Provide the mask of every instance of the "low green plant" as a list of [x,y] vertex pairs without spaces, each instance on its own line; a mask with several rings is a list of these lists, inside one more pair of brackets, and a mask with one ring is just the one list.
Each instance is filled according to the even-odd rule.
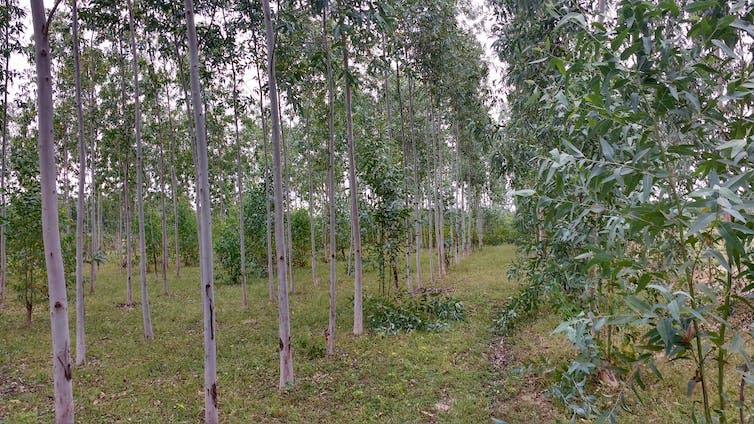
[[393,298],[382,296],[367,297],[364,302],[367,320],[367,327],[376,333],[389,334],[397,334],[403,331],[425,331],[430,332],[447,330],[453,321],[463,321],[467,318],[464,303],[447,295],[437,294],[423,294],[419,296],[412,296],[405,292],[401,292]]

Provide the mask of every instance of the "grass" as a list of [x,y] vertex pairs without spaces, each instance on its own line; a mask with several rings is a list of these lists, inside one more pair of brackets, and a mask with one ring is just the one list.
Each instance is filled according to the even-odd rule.
[[[393,336],[352,336],[352,280],[339,268],[338,327],[335,357],[324,357],[324,332],[327,322],[327,289],[325,283],[313,288],[308,269],[299,269],[296,277],[297,293],[292,296],[291,307],[296,383],[292,391],[278,391],[277,307],[267,301],[266,281],[255,281],[250,288],[251,307],[242,309],[240,286],[217,285],[218,387],[223,422],[348,422],[371,423],[488,422],[494,411],[491,384],[496,375],[487,357],[493,337],[490,329],[495,306],[515,290],[505,279],[506,268],[515,251],[511,246],[489,247],[451,267],[447,278],[437,286],[453,287],[453,296],[463,300],[468,310],[467,322],[453,323],[449,331],[437,333],[410,333]],[[126,308],[117,305],[125,301],[125,274],[114,264],[106,264],[98,275],[96,293],[86,298],[88,363],[74,370],[74,390],[77,422],[197,422],[202,418],[203,396],[203,374],[202,319],[197,268],[184,268],[180,278],[170,278],[170,295],[161,295],[161,283],[150,273],[150,302],[156,339],[152,341],[143,340],[140,307]],[[37,307],[32,328],[23,327],[24,310],[18,302],[8,301],[0,310],[0,420],[11,423],[50,422],[53,416],[50,368],[49,321],[46,305]],[[377,294],[379,287],[375,273],[365,274],[367,293]],[[326,282],[326,266],[320,266],[320,281]]]

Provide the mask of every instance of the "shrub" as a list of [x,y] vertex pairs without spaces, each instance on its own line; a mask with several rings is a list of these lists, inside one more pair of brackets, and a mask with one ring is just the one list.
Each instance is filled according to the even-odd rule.
[[452,321],[465,321],[466,313],[463,302],[448,296],[440,294],[423,294],[419,296],[412,296],[402,291],[394,298],[380,296],[366,297],[365,302],[365,308],[368,328],[376,333],[391,334],[397,334],[403,331],[439,331],[446,330]]

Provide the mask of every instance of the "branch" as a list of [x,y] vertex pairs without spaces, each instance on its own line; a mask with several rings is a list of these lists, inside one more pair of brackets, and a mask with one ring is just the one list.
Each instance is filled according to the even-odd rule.
[[49,14],[44,27],[46,38],[49,34],[49,28],[55,12],[58,6],[61,2],[63,0],[56,0]]

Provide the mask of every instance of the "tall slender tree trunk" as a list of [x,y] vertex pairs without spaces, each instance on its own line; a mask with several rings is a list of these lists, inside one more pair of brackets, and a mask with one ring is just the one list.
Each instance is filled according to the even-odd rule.
[[434,170],[436,201],[435,200],[436,217],[435,221],[438,256],[438,262],[439,278],[444,279],[446,274],[444,226],[442,190],[442,174],[441,170],[442,166],[442,152],[440,147],[439,132],[439,127],[436,116],[433,111],[433,107],[430,106],[433,131],[434,158],[435,162],[434,166]]
[[[96,72],[94,66],[94,54],[90,54],[90,64],[89,69],[91,86],[89,92],[89,111],[91,116],[90,135],[90,168],[91,190],[90,198],[91,206],[91,224],[91,233],[90,250],[91,256],[90,269],[89,292],[94,293],[95,284],[97,273],[97,261],[94,259],[100,250],[101,243],[99,242],[97,206],[98,194],[98,190],[95,171],[96,165],[96,146],[97,128],[95,114],[95,89],[94,84]],[[93,38],[89,47],[93,50],[94,46]]]
[[73,0],[72,9],[72,30],[76,108],[77,120],[79,168],[76,216],[76,350],[75,365],[82,365],[86,360],[85,325],[84,314],[84,227],[86,159],[86,146],[84,138],[84,126],[80,63],[80,52],[77,0]]
[[355,145],[353,130],[352,105],[352,96],[349,76],[350,72],[349,66],[348,43],[346,36],[342,33],[343,63],[345,75],[345,105],[349,171],[348,169],[350,196],[351,226],[353,243],[354,265],[354,313],[353,334],[358,335],[363,334],[363,316],[362,303],[363,299],[362,286],[362,259],[358,199],[358,188],[356,176]]
[[239,233],[239,246],[242,293],[242,304],[244,308],[248,308],[248,294],[247,281],[246,258],[244,211],[242,150],[241,146],[239,126],[238,94],[235,56],[234,53],[231,58],[232,93],[233,101],[234,132],[234,136],[236,148],[236,176],[238,203]]
[[72,389],[72,367],[70,355],[67,297],[59,230],[56,184],[55,145],[53,135],[53,115],[51,60],[44,4],[43,0],[30,0],[34,34],[36,73],[37,79],[38,133],[43,239],[47,275],[52,343],[53,380],[55,407],[55,423],[66,424],[74,422],[74,407]]
[[293,254],[292,231],[291,215],[292,209],[290,191],[290,183],[288,142],[284,136],[284,125],[282,121],[282,109],[278,100],[279,115],[281,118],[281,139],[283,158],[283,166],[284,220],[284,233],[286,240],[286,244],[287,252],[286,256],[287,260],[288,281],[289,293],[295,293],[294,269],[293,262]]
[[[134,303],[133,298],[133,286],[132,281],[133,273],[132,264],[133,260],[132,245],[132,222],[130,210],[131,203],[130,192],[130,178],[129,174],[130,164],[130,149],[127,142],[124,142],[124,152],[125,158],[124,162],[123,181],[123,205],[124,209],[123,213],[124,227],[126,234],[126,242],[125,249],[127,276],[126,305],[131,307]],[[121,106],[121,110],[126,111],[125,56],[123,52],[121,35],[118,36],[118,49],[120,61],[119,71]],[[123,135],[126,140],[130,137],[129,130],[124,124]]]
[[478,248],[481,249],[484,245],[483,241],[484,237],[484,212],[481,205],[481,194],[478,190],[475,197],[475,207],[477,212],[476,216],[477,238]]
[[[396,89],[399,106],[399,110],[401,129],[401,141],[403,152],[403,156],[404,192],[404,207],[409,208],[409,187],[408,160],[409,156],[407,139],[406,134],[406,121],[401,90],[400,67],[399,61],[396,61]],[[407,289],[409,293],[413,293],[413,285],[410,266],[410,251],[412,236],[409,229],[407,233],[405,257],[405,272]],[[398,289],[398,282],[394,281],[396,290]],[[411,227],[408,224],[408,218],[406,218],[407,229]]]
[[333,355],[336,332],[336,304],[337,270],[336,257],[337,253],[336,238],[336,222],[335,207],[336,202],[335,193],[335,179],[334,118],[334,82],[332,62],[333,62],[328,24],[329,1],[325,0],[322,15],[323,44],[326,55],[327,77],[327,113],[328,127],[327,150],[328,154],[327,177],[327,210],[329,239],[328,250],[329,283],[328,292],[329,301],[328,326],[326,333],[326,351],[328,355]]
[[205,127],[206,126],[199,75],[199,63],[196,30],[194,20],[194,11],[193,0],[185,0],[185,6],[189,53],[189,67],[192,99],[196,129],[197,161],[196,171],[198,184],[197,189],[197,197],[201,203],[199,230],[200,234],[200,259],[201,291],[204,319],[204,346],[205,422],[211,424],[216,424],[219,420],[217,391],[215,317],[212,239],[210,197],[209,190],[207,140]]
[[[267,266],[268,286],[268,295],[270,301],[274,301],[274,273],[272,237],[273,237],[272,218],[272,211],[270,187],[270,171],[268,155],[268,132],[266,115],[265,111],[263,91],[261,75],[258,63],[256,69],[258,84],[260,112],[260,117],[262,122],[263,140],[264,170],[265,213]],[[256,52],[257,42],[256,35],[254,35],[254,44]]]
[[[6,25],[4,33],[4,44],[6,51],[4,55],[3,100],[3,107],[2,138],[0,154],[0,209],[0,217],[3,221],[0,221],[0,307],[4,301],[7,282],[7,269],[6,230],[7,210],[6,181],[7,169],[6,165],[7,155],[8,121],[7,113],[8,111],[8,92],[10,80],[10,74],[9,70],[10,60],[9,43],[10,25]],[[9,0],[5,0],[5,7],[8,11],[10,5]]]
[[[167,273],[168,267],[168,246],[167,223],[166,188],[164,140],[164,132],[161,126],[160,131],[160,140],[158,144],[159,175],[160,193],[160,209],[161,231],[161,271],[163,294],[169,294],[169,289]],[[154,71],[154,61],[150,50],[150,65],[149,72],[152,83],[157,87],[158,81]],[[155,96],[155,107],[157,116],[162,120],[161,108],[158,97],[159,96]],[[157,265],[155,262],[155,273],[157,273]]]
[[283,206],[283,189],[281,167],[281,121],[279,111],[274,51],[275,41],[274,30],[272,24],[269,0],[263,0],[264,15],[267,45],[267,61],[270,108],[272,116],[272,140],[273,174],[275,201],[275,238],[278,278],[279,345],[280,372],[279,387],[283,389],[292,386],[294,381],[290,327],[289,305],[287,281],[287,273],[286,242],[284,233]]
[[167,104],[166,111],[168,123],[171,163],[171,192],[173,212],[173,223],[175,256],[174,260],[175,268],[175,278],[180,277],[181,262],[180,249],[179,215],[178,208],[178,183],[176,171],[177,163],[177,142],[175,137],[173,117],[171,107],[171,101],[170,88],[167,83],[165,89]]
[[433,244],[434,224],[433,193],[430,174],[431,171],[430,160],[431,153],[428,150],[426,157],[426,167],[428,175],[426,183],[427,191],[428,230],[427,234],[428,244],[429,268],[430,282],[434,286],[435,280],[434,263],[434,251]]
[[154,339],[148,298],[147,281],[147,266],[146,243],[144,215],[143,170],[142,143],[142,122],[138,58],[135,37],[135,27],[132,0],[127,0],[129,16],[130,40],[133,65],[135,116],[136,160],[136,189],[140,256],[139,260],[142,314],[144,331],[144,337],[149,340]]
[[414,90],[413,79],[409,72],[408,79],[409,109],[412,167],[412,177],[411,181],[413,188],[414,224],[415,239],[414,243],[415,253],[415,262],[416,266],[415,273],[415,285],[417,289],[421,289],[423,285],[422,276],[421,258],[422,244],[422,232],[420,202],[420,182],[418,178],[418,165],[416,141],[417,136],[415,130]]
[[313,199],[314,190],[312,166],[312,162],[314,159],[314,152],[310,135],[309,134],[309,119],[307,114],[305,127],[306,131],[305,138],[307,136],[308,142],[307,174],[309,183],[308,186],[308,211],[310,231],[311,271],[312,277],[312,281],[315,287],[319,286],[319,281],[317,271],[317,260],[316,237],[314,210],[314,197]]

